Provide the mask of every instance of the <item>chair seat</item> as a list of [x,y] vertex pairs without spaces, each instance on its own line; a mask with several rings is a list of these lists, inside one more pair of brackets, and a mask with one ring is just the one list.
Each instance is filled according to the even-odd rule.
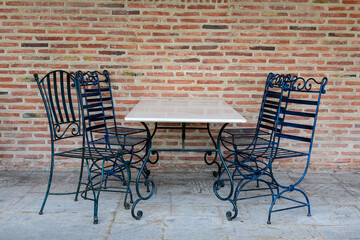
[[258,148],[253,148],[244,150],[240,150],[236,152],[241,155],[246,155],[243,157],[249,156],[257,158],[276,159],[284,158],[297,157],[306,156],[310,155],[308,153],[291,150],[283,148],[277,148],[277,151],[275,147],[256,147]]
[[[125,135],[123,136],[144,132],[147,130],[143,129],[134,128],[122,127],[109,127],[111,128],[107,128],[107,134],[112,135]],[[100,129],[102,130],[94,130],[94,132],[103,133],[105,134],[106,133],[105,129]]]
[[147,140],[146,138],[138,137],[123,137],[117,136],[119,137],[112,136],[108,136],[110,137],[97,139],[98,140],[91,142],[97,145],[100,144],[104,144],[104,145],[108,144],[111,145],[130,146],[135,146],[139,144],[143,143]]
[[73,158],[77,158],[81,159],[83,156],[83,150],[84,152],[84,158],[87,159],[91,158],[93,159],[97,159],[105,157],[114,157],[118,154],[123,152],[117,150],[115,151],[110,150],[112,149],[98,148],[93,148],[86,147],[82,148],[78,148],[62,152],[56,153],[53,155],[58,156]]
[[[224,132],[225,133],[232,135],[246,135],[251,136],[256,134],[257,130],[256,128],[238,128],[234,129],[225,129]],[[258,135],[267,135],[270,134],[264,131],[260,130],[259,130]]]
[[223,141],[236,146],[240,146],[259,145],[267,145],[271,143],[267,140],[259,137],[257,138],[256,138],[253,136],[249,136],[233,135],[235,136],[227,137],[222,137],[222,141]]

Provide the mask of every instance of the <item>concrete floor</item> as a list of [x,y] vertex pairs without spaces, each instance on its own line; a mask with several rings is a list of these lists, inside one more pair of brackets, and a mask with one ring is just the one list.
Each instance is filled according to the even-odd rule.
[[[267,213],[270,202],[269,197],[255,199],[238,202],[239,214],[235,220],[229,222],[225,216],[226,211],[231,210],[231,205],[216,198],[213,192],[212,187],[214,180],[210,173],[159,173],[155,172],[151,175],[156,184],[156,192],[150,200],[140,202],[137,208],[142,210],[144,214],[141,220],[137,221],[131,217],[130,210],[125,210],[123,206],[123,194],[115,193],[105,193],[101,195],[99,211],[99,225],[92,224],[93,202],[81,199],[77,202],[73,202],[73,196],[50,196],[42,216],[38,214],[46,188],[48,173],[44,172],[0,172],[0,239],[73,239],[187,239],[302,239],[360,239],[360,174],[308,174],[300,186],[308,195],[311,202],[312,217],[307,217],[305,207],[272,214],[272,225],[267,224]],[[76,187],[72,182],[76,182],[77,174],[70,172],[56,172],[53,188],[54,191],[71,191]],[[296,174],[279,174],[279,179],[292,182],[296,178]]]

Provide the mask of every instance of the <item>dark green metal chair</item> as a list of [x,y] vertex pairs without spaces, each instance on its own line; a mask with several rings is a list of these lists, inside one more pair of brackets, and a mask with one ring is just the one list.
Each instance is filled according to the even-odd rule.
[[[109,72],[105,70],[101,72],[96,71],[82,72],[80,71],[76,73],[77,78],[77,82],[79,86],[78,92],[82,101],[84,120],[87,130],[87,142],[93,146],[106,143],[113,149],[121,151],[124,162],[129,169],[127,182],[129,185],[134,183],[138,198],[132,206],[131,213],[135,219],[141,219],[142,213],[140,210],[135,213],[135,207],[139,201],[149,199],[154,193],[155,189],[155,185],[153,181],[149,179],[150,171],[147,167],[147,162],[154,163],[149,161],[149,152],[151,141],[151,137],[149,129],[144,124],[144,128],[134,128],[118,126],[115,115]],[[141,193],[140,184],[145,186],[147,194],[145,195]],[[133,203],[131,188],[129,189],[130,197],[130,202]],[[137,178],[132,180],[131,173],[134,171]],[[96,134],[104,137],[95,139]],[[104,185],[107,186],[107,181],[105,178]]]
[[[44,200],[39,213],[42,214],[49,195],[60,195],[75,194],[76,201],[80,192],[83,197],[94,201],[94,223],[98,223],[98,205],[100,193],[104,188],[103,183],[112,178],[121,183],[116,185],[116,191],[112,188],[106,187],[106,190],[126,193],[124,202],[125,208],[131,207],[126,201],[129,193],[131,197],[131,191],[129,187],[129,170],[128,166],[122,159],[123,151],[116,149],[112,149],[109,143],[109,136],[93,136],[92,141],[105,138],[105,142],[100,142],[96,144],[91,144],[89,140],[88,129],[85,120],[81,97],[79,98],[78,86],[75,75],[61,70],[57,70],[46,74],[41,80],[36,73],[35,76],[45,107],[49,124],[51,143],[51,159],[50,174],[47,188]],[[81,164],[79,180],[75,192],[59,193],[50,192],[54,170],[55,160],[59,161],[64,158],[79,159]],[[79,147],[62,150],[61,141],[65,139],[69,140],[71,138],[79,138],[73,141],[81,142]],[[86,163],[88,175],[88,181],[84,182],[82,180],[84,162]],[[86,197],[88,192],[93,192],[93,198]],[[80,189],[82,185],[86,188],[83,190]]]
[[[90,131],[92,136],[96,134],[108,135],[109,144],[111,144],[113,148],[124,150],[124,157],[133,169],[139,169],[145,158],[147,153],[146,148],[148,145],[148,134],[145,128],[139,128],[119,126],[119,124],[116,119],[115,110],[110,79],[109,72],[105,70],[101,72],[95,71],[82,72],[78,71],[76,74],[80,84],[84,111],[85,120],[89,126],[88,127],[88,131]],[[144,173],[148,176],[151,172],[145,167]],[[88,86],[90,79],[97,79],[91,83],[91,88]],[[95,143],[91,137],[87,141]],[[96,141],[101,144],[104,140],[104,139]]]
[[[76,73],[76,77],[77,91],[84,121],[84,134],[89,148],[95,148],[104,144],[113,151],[117,151],[121,153],[121,162],[115,161],[112,166],[108,163],[105,167],[101,167],[100,160],[97,159],[86,162],[88,168],[89,178],[89,183],[88,188],[93,189],[93,185],[103,184],[103,188],[98,188],[98,194],[102,191],[115,191],[109,189],[109,176],[114,176],[123,182],[126,187],[126,194],[124,204],[125,208],[129,209],[130,205],[126,202],[127,195],[130,194],[130,202],[133,203],[132,192],[130,186],[132,179],[131,169],[135,169],[138,174],[141,173],[145,180],[140,182],[147,181],[150,173],[145,166],[144,161],[148,158],[149,150],[148,152],[150,137],[149,132],[144,129],[131,128],[125,127],[118,127],[116,122],[109,75],[105,69],[103,72],[93,71],[84,73],[80,71]],[[81,195],[86,199],[88,199],[87,193],[88,189]],[[146,190],[150,192],[149,184]],[[99,181],[100,175],[104,177]]]
[[[43,100],[48,119],[51,145],[51,150],[50,173],[48,184],[44,200],[39,213],[42,216],[47,199],[49,195],[56,195],[75,194],[75,201],[77,201],[80,189],[82,176],[83,173],[84,153],[81,148],[76,148],[77,156],[80,160],[80,175],[76,191],[67,193],[54,193],[50,192],[55,164],[55,157],[59,156],[64,157],[71,157],[59,150],[59,146],[63,140],[67,140],[77,138],[75,141],[82,141],[82,130],[80,120],[80,109],[78,106],[76,91],[72,75],[65,71],[58,70],[47,73],[44,77],[40,79],[38,74],[34,74],[35,79],[39,88],[41,96]],[[56,158],[60,161],[62,158]]]
[[[273,190],[278,191],[278,188],[272,178],[269,168],[264,168],[267,164],[265,161],[248,158],[242,153],[257,147],[266,147],[271,145],[276,131],[276,120],[279,116],[279,112],[281,108],[281,99],[283,95],[283,86],[284,82],[290,76],[269,73],[267,78],[256,128],[225,128],[225,126],[221,129],[218,137],[219,155],[222,162],[222,166],[220,174],[214,185],[214,191],[216,196],[223,201],[227,200],[231,202],[234,208],[234,216],[230,211],[226,213],[228,219],[230,220],[236,217],[238,212],[236,202],[241,199],[237,198],[239,190],[244,182],[256,180],[256,188],[247,189],[246,191],[256,191],[270,189],[270,194],[265,194],[261,193],[250,198],[270,195],[274,196]],[[227,182],[230,184],[230,191],[227,197],[221,197],[220,192]],[[267,187],[260,187],[258,183],[265,183]],[[261,173],[261,177],[257,176]]]

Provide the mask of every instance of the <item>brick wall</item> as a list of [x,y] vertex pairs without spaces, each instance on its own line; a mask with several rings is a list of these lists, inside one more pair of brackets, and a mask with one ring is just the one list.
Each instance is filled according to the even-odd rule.
[[[112,78],[119,122],[124,125],[123,117],[142,97],[217,98],[224,99],[248,119],[248,123],[240,126],[255,126],[265,79],[268,72],[297,74],[304,77],[329,78],[328,91],[322,101],[310,171],[360,171],[360,78],[360,0],[238,0],[91,1],[36,1],[32,0],[16,1],[0,0],[0,169],[13,170],[46,170],[49,165],[49,143],[47,125],[43,106],[33,75],[59,69],[71,71],[109,69]],[[200,170],[206,167],[202,154],[190,153],[162,153],[160,163],[154,167],[160,170]],[[175,145],[180,142],[179,135],[173,132],[160,132],[156,145]],[[78,165],[69,160],[59,164],[59,169],[73,169]],[[189,140],[199,133],[188,132]],[[288,163],[280,166],[286,168],[293,166]],[[210,145],[204,139],[201,144]]]

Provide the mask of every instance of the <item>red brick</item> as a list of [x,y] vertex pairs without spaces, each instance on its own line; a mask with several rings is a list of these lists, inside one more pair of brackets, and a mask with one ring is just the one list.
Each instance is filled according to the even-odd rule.
[[147,29],[160,30],[170,30],[171,28],[171,26],[169,25],[145,25],[144,24],[143,29]]
[[215,9],[215,6],[213,5],[190,5],[186,8],[189,9],[193,9],[191,10],[196,9],[207,9],[207,10],[211,9]]
[[175,25],[171,28],[174,30],[189,30],[189,29],[191,30],[200,29],[200,26],[198,25]]
[[19,9],[15,8],[7,8],[5,9],[1,8],[0,11],[0,13],[15,13],[19,12]]
[[10,6],[33,6],[34,4],[33,2],[19,1],[10,1],[5,3],[7,4],[5,5]]
[[329,19],[328,22],[330,24],[354,24],[355,22],[355,20],[333,20]]

